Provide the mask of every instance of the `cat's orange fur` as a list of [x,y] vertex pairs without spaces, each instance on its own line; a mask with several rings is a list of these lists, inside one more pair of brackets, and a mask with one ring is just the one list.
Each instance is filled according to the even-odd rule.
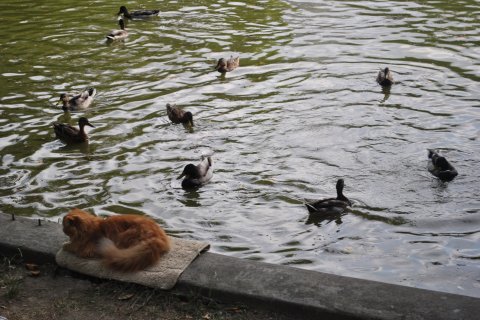
[[70,237],[70,242],[64,244],[63,249],[83,258],[100,258],[105,265],[114,270],[125,272],[131,272],[145,269],[155,263],[162,255],[170,250],[170,240],[162,228],[153,220],[144,216],[132,215],[120,215],[103,218],[93,215],[79,209],[72,209],[63,219],[63,232]]

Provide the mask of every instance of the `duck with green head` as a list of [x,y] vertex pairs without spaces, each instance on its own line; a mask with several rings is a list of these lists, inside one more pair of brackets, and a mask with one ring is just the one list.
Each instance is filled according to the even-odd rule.
[[96,88],[89,88],[76,95],[72,96],[66,93],[61,94],[59,102],[56,104],[63,103],[62,109],[66,112],[71,111],[75,111],[85,109],[89,107],[93,100],[96,94]]
[[329,198],[306,203],[306,206],[310,214],[339,214],[344,212],[348,206],[352,205],[350,201],[347,197],[343,195],[344,181],[343,179],[338,179],[336,184],[337,198]]
[[85,126],[94,127],[87,118],[81,117],[78,121],[79,128],[76,128],[70,125],[57,122],[53,122],[54,131],[57,138],[69,144],[82,143],[88,141],[88,136],[85,131]]
[[154,17],[159,15],[160,10],[136,10],[129,12],[127,8],[125,6],[121,6],[117,15],[122,15],[126,18],[131,20],[136,19],[144,19]]
[[178,178],[179,179],[185,177],[182,183],[182,189],[190,189],[199,187],[210,181],[213,176],[213,162],[211,157],[204,157],[201,162],[197,165],[191,164],[186,165],[182,173]]
[[107,41],[122,40],[128,37],[128,32],[125,27],[125,23],[123,19],[121,17],[118,21],[120,28],[121,29],[117,29],[113,30],[106,36],[107,40]]

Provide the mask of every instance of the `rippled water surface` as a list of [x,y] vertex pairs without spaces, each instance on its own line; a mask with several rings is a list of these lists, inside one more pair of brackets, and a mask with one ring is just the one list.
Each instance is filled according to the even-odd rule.
[[[135,212],[155,217],[173,236],[210,241],[213,251],[228,255],[344,275],[470,295],[480,296],[480,142],[480,5],[478,1],[265,1],[124,1],[128,8],[160,8],[160,18],[128,23],[130,35],[126,41],[107,45],[104,36],[115,27],[118,4],[107,0],[87,1],[48,0],[39,2],[8,0],[1,2],[2,24],[0,31],[0,210],[28,216],[43,216],[56,220],[74,206],[100,214]],[[345,194],[353,200],[355,206],[342,217],[311,221],[301,200],[335,196],[335,180],[345,178]],[[211,155],[214,161],[214,179],[200,190],[185,192],[176,178],[188,162],[198,162],[202,155]],[[68,147],[53,137],[52,121],[75,123],[84,114],[96,128],[89,128],[90,145]],[[55,105],[61,92],[76,92],[93,85],[99,92],[89,111],[65,114]],[[460,175],[450,183],[441,183],[426,171],[426,148],[436,148],[451,161]],[[169,101],[193,112],[196,126],[192,132],[167,120],[165,106]],[[232,55],[241,56],[241,67],[223,77],[212,70],[217,59]],[[379,67],[391,66],[397,83],[389,90],[383,90],[374,81]]]

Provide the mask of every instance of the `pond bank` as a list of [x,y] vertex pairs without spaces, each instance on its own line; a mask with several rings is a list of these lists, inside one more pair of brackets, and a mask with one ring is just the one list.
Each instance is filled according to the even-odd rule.
[[[198,257],[184,272],[172,291],[181,294],[196,294],[221,301],[240,303],[250,305],[265,305],[275,311],[299,315],[303,319],[316,318],[323,316],[336,319],[475,319],[480,312],[480,299],[472,297],[433,291],[340,276],[235,258],[208,252]],[[21,252],[26,261],[54,263],[54,255],[66,239],[59,224],[42,220],[40,226],[37,220],[19,217],[12,221],[10,215],[0,214],[0,254],[13,256]]]

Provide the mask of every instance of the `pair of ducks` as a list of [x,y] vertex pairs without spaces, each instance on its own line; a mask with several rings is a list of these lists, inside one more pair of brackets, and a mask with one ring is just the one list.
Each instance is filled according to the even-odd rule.
[[117,15],[119,17],[118,22],[121,29],[112,30],[106,37],[108,41],[122,40],[128,37],[128,32],[125,27],[125,23],[123,18],[132,20],[137,19],[144,19],[153,17],[158,15],[160,11],[158,10],[137,10],[130,12],[128,10],[125,6],[121,6]]
[[[60,139],[69,144],[74,144],[86,142],[88,137],[85,131],[85,126],[94,127],[87,118],[81,117],[78,121],[79,128],[76,128],[70,125],[57,122],[53,122],[54,131],[57,138]],[[76,95],[72,96],[66,93],[61,94],[59,102],[63,104],[62,109],[66,112],[73,111],[77,111],[88,108],[92,102],[96,94],[96,88],[89,88]]]
[[[447,161],[445,157],[441,156],[433,150],[428,149],[428,158],[431,160],[428,164],[428,171],[433,175],[437,177],[443,181],[450,181],[454,179],[458,174],[457,170]],[[384,87],[390,87],[394,82],[392,73],[387,66],[384,70],[380,70],[378,74],[376,79],[377,83]]]
[[[183,189],[192,189],[197,188],[201,186],[210,181],[213,175],[213,162],[211,157],[202,157],[201,161],[198,165],[190,164],[186,165],[182,173],[178,178],[179,179],[184,178],[181,185]],[[172,104],[167,103],[166,107],[167,111],[167,116],[173,123],[177,124],[181,123],[186,126],[193,126],[193,116],[191,112],[183,110],[179,108]]]
[[[181,185],[185,189],[191,189],[199,187],[211,180],[213,176],[213,161],[210,157],[202,158],[202,160],[198,165],[190,164],[186,165],[178,179],[184,178]],[[94,127],[86,117],[80,117],[78,123],[80,128],[76,128],[70,125],[57,122],[53,123],[54,130],[56,137],[68,143],[82,143],[87,141],[88,137],[85,131],[85,126]]]
[[[352,205],[351,201],[343,195],[344,181],[343,179],[338,179],[336,186],[337,194],[337,198],[331,198],[305,203],[306,207],[311,215],[316,216],[337,215],[343,213],[347,207]],[[429,149],[428,152],[428,157],[430,160],[428,164],[428,170],[429,172],[443,181],[450,181],[458,175],[457,171],[448,161],[445,157],[441,156],[433,150]]]

